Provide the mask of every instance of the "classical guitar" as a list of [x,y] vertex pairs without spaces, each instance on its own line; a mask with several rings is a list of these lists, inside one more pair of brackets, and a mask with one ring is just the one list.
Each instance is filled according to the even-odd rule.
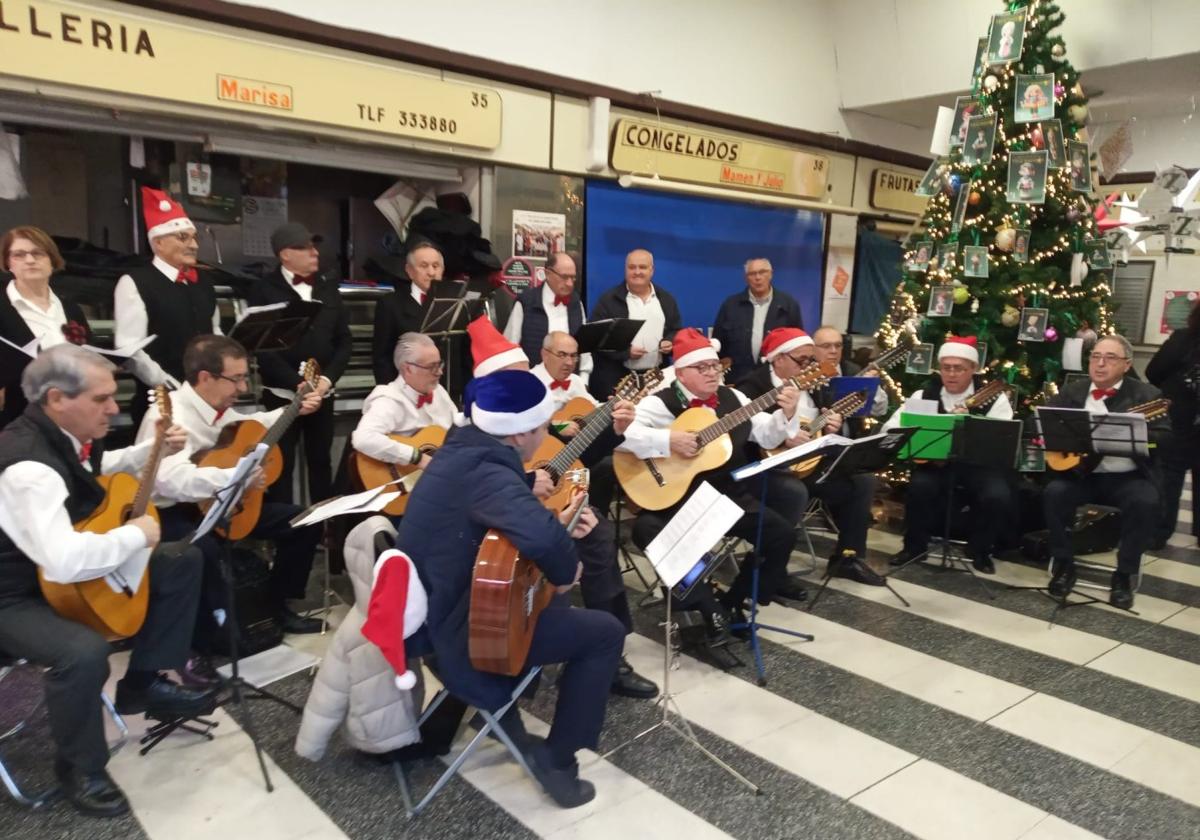
[[[538,617],[553,598],[555,590],[534,562],[521,555],[514,545],[499,531],[492,529],[486,533],[478,551],[472,577],[468,623],[468,650],[472,665],[480,671],[515,676],[524,669]],[[587,470],[570,471],[566,477],[578,482],[572,488],[572,493],[578,496],[579,508],[567,531],[572,530],[586,502]]]
[[[50,582],[39,572],[41,591],[52,608],[62,616],[86,625],[109,640],[132,637],[139,631],[145,619],[148,606],[150,570],[146,568],[136,589],[117,572],[95,579],[68,584]],[[105,499],[91,514],[73,525],[77,531],[103,534],[121,526],[133,519],[148,514],[158,520],[158,514],[150,502],[158,469],[164,455],[165,431],[171,424],[171,404],[166,385],[155,388],[154,399],[161,411],[150,453],[138,479],[125,473],[97,476],[96,480],[105,491]]]
[[[994,401],[1007,392],[1009,385],[1004,379],[993,379],[970,396],[961,404],[967,411],[984,406]],[[918,464],[932,463],[927,459],[913,458],[911,463]],[[940,460],[931,462],[938,466],[942,465],[946,462]]]
[[[355,452],[353,458],[363,489],[372,489],[397,480],[404,479],[397,487],[402,491],[400,496],[387,505],[382,512],[388,515],[399,516],[404,514],[411,491],[423,472],[417,465],[390,463],[372,458],[360,452]],[[422,428],[411,436],[389,435],[390,439],[418,450],[423,454],[432,454],[444,444],[447,432],[445,428],[433,425]]]
[[[830,415],[838,414],[845,418],[860,410],[866,403],[867,391],[863,390],[848,394],[817,414],[814,418],[801,425],[802,430],[807,432],[812,439],[823,436],[825,426]],[[787,468],[799,478],[804,478],[816,469],[824,456],[818,455],[790,464]],[[774,455],[783,452],[785,447],[767,450],[767,455]]]
[[[1103,456],[1098,453],[1068,453],[1048,451],[1045,454],[1045,463],[1047,468],[1056,471],[1065,471],[1077,469],[1083,472],[1092,472]],[[1141,414],[1149,421],[1157,418],[1166,414],[1171,404],[1169,399],[1163,398],[1155,399],[1132,407],[1120,413],[1135,414]]]
[[637,376],[628,375],[621,379],[614,390],[614,395],[606,402],[594,407],[589,403],[590,412],[584,417],[576,435],[566,445],[549,434],[524,466],[527,471],[542,469],[547,471],[556,485],[553,493],[544,500],[545,506],[554,510],[564,509],[573,491],[572,485],[562,480],[569,470],[583,468],[579,458],[602,432],[612,424],[612,413],[617,401],[623,399],[635,404],[662,382],[662,373],[655,368],[641,375],[640,388]]
[[[320,366],[313,358],[300,365],[301,383],[292,399],[269,429],[257,421],[248,419],[224,426],[214,447],[194,454],[193,461],[200,467],[234,468],[242,457],[250,453],[261,443],[268,446],[269,450],[261,465],[268,487],[280,478],[283,466],[283,459],[278,443],[299,414],[303,398],[317,387],[320,377]],[[259,521],[266,487],[247,486],[227,529],[218,528],[218,533],[234,541],[247,537]],[[211,500],[200,504],[201,509],[206,511],[212,504]]]
[[806,367],[796,376],[725,416],[715,420],[711,409],[700,407],[686,409],[671,423],[670,430],[697,433],[700,449],[696,456],[687,459],[671,454],[664,458],[642,459],[631,453],[618,450],[613,457],[614,471],[626,495],[642,509],[661,510],[681,501],[698,474],[722,467],[731,458],[733,445],[728,432],[748,421],[756,414],[773,406],[781,389],[790,383],[801,390],[811,390],[828,382],[831,374],[820,365],[813,364]]

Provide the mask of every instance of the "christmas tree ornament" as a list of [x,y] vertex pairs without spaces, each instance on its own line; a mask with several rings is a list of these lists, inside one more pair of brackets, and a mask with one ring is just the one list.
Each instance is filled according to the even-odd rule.
[[953,298],[955,303],[960,305],[966,303],[970,296],[969,290],[966,286],[961,285],[954,287]]
[[1003,228],[996,233],[995,240],[995,244],[998,249],[1004,252],[1011,252],[1014,248],[1016,237],[1016,231],[1012,228]]
[[1040,125],[1035,125],[1030,133],[1030,140],[1033,148],[1039,150],[1044,148],[1044,136]]
[[1070,283],[1071,287],[1077,287],[1081,286],[1088,273],[1088,267],[1085,261],[1083,253],[1075,253],[1072,257],[1072,262],[1070,272]]
[[1066,215],[1067,220],[1071,222],[1077,222],[1082,215],[1080,209],[1076,207],[1072,207],[1067,210]]
[[1057,330],[1052,326],[1046,328],[1044,335],[1046,341],[1051,342],[1055,341],[1058,336]]
[[972,314],[977,314],[980,306],[980,302],[978,298],[974,298],[971,303],[970,310]]
[[1001,323],[1006,327],[1014,327],[1018,324],[1020,316],[1019,310],[1009,305],[1005,305],[1001,317]]
[[1062,97],[1065,93],[1065,86],[1060,82],[1056,82],[1054,86],[1054,94],[1056,99]]
[[1066,54],[1066,47],[1062,44],[1054,44],[1051,49],[1051,55],[1056,58],[1060,59]]
[[1090,111],[1086,105],[1078,104],[1068,107],[1068,116],[1075,124],[1083,124],[1087,119]]
[[994,75],[988,75],[983,82],[983,89],[988,93],[994,92],[999,86],[999,79]]

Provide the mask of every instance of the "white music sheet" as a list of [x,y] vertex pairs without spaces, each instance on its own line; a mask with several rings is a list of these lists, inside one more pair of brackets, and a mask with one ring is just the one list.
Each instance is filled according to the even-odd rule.
[[676,585],[696,563],[744,514],[742,508],[704,481],[693,493],[690,498],[647,547],[645,553],[659,577],[669,587]]

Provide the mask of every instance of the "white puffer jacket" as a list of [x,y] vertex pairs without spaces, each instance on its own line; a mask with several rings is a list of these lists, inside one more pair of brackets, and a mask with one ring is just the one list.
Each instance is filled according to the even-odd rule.
[[335,730],[344,721],[347,742],[354,748],[373,753],[383,753],[419,741],[416,711],[423,706],[423,685],[419,663],[411,663],[410,667],[418,676],[417,685],[410,691],[401,691],[395,684],[395,673],[379,649],[361,634],[371,594],[376,557],[375,534],[382,531],[394,539],[397,531],[384,516],[373,516],[354,528],[345,541],[345,565],[354,587],[355,603],[337,629],[331,644],[321,664],[306,704],[294,748],[300,756],[315,761],[322,757]]

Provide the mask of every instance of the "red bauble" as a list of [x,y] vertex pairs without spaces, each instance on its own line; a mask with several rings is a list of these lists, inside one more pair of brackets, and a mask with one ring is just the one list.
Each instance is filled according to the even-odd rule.
[[1035,125],[1030,133],[1030,138],[1034,149],[1040,149],[1044,148],[1044,137],[1040,125]]
[[981,194],[977,191],[972,191],[969,196],[968,201],[969,205],[973,206],[978,205],[981,199]]

